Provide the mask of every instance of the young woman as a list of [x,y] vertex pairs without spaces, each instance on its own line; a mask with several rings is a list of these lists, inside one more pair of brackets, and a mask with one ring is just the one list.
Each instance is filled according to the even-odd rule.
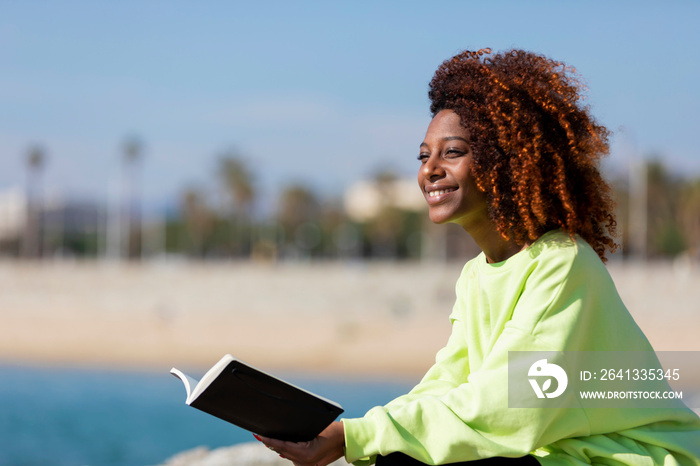
[[572,69],[540,55],[518,50],[493,55],[487,50],[460,53],[440,66],[430,84],[432,119],[419,152],[418,184],[427,201],[432,222],[458,224],[472,236],[483,252],[465,265],[456,285],[457,298],[451,315],[452,333],[445,347],[437,355],[435,364],[412,391],[382,407],[373,408],[362,418],[336,421],[312,442],[292,443],[263,438],[262,442],[297,465],[323,466],[341,457],[356,464],[399,465],[441,464],[644,465],[700,465],[700,418],[680,402],[664,409],[587,408],[581,404],[551,408],[517,408],[508,406],[508,353],[514,351],[582,352],[587,351],[654,351],[622,303],[605,268],[606,253],[614,249],[615,222],[609,188],[599,173],[598,160],[608,152],[607,130],[596,122],[581,101],[580,86]]

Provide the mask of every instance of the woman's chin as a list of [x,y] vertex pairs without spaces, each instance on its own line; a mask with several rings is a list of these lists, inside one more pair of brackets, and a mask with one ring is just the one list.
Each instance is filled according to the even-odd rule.
[[430,219],[433,223],[438,224],[445,224],[449,222],[450,220],[450,216],[445,214],[444,212],[439,212],[431,210],[430,209],[429,216]]

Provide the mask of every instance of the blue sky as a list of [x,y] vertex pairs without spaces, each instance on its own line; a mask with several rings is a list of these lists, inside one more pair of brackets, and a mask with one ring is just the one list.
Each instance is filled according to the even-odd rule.
[[688,1],[646,2],[468,1],[404,2],[226,2],[222,1],[16,2],[0,1],[0,190],[25,184],[24,156],[32,143],[44,146],[49,157],[44,179],[48,190],[70,197],[86,196],[105,201],[119,188],[120,146],[128,135],[138,135],[145,143],[141,191],[149,206],[174,201],[181,190],[192,185],[214,191],[217,156],[232,147],[247,157],[262,193],[271,198],[284,184],[300,181],[331,197],[353,182],[388,167],[411,177],[417,168],[417,149],[429,121],[427,84],[438,64],[461,50],[488,47],[499,50],[515,47],[540,52],[575,66],[588,84],[588,102],[597,118],[615,132],[610,168],[622,169],[634,158],[658,152],[676,171],[700,175],[700,152],[697,147],[700,63],[700,3]]

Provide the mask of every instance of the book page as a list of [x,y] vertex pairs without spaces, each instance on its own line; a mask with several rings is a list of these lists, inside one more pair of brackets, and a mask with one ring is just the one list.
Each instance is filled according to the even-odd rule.
[[197,386],[198,382],[193,378],[185,374],[176,368],[172,368],[170,372],[175,376],[182,380],[182,381],[185,386],[187,394],[186,404],[190,404],[194,398],[192,396],[193,388]]

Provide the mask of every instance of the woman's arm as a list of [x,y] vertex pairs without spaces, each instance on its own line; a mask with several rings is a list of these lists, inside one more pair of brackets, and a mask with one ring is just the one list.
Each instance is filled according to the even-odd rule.
[[372,408],[363,418],[343,420],[346,431],[346,459],[350,462],[399,451],[427,464],[443,464],[480,459],[495,456],[524,456],[542,445],[549,444],[563,437],[589,435],[588,423],[581,409],[534,408],[508,408],[508,352],[513,350],[537,351],[552,350],[541,346],[529,335],[512,330],[505,333],[490,356],[478,371],[472,372],[468,381],[440,395],[421,396],[397,406]]

